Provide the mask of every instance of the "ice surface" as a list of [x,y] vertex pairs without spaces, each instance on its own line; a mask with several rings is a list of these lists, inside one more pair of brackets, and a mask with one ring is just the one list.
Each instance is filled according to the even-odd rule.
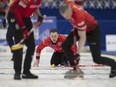
[[[95,64],[92,60],[91,55],[87,53],[88,54],[83,53],[82,55],[81,53],[81,58],[80,65],[86,65],[80,67],[83,71],[85,74],[85,75],[84,79],[78,79],[78,78],[74,80],[64,79],[64,74],[68,69],[69,71],[69,67],[63,67],[51,68],[49,62],[50,62],[50,58],[52,54],[53,53],[45,53],[45,52],[41,54],[40,66],[38,67],[32,67],[31,71],[39,76],[39,79],[33,80],[29,80],[23,79],[19,81],[14,80],[13,77],[14,73],[13,66],[13,62],[10,60],[12,56],[11,54],[1,54],[0,57],[0,87],[116,87],[116,78],[114,78],[110,79],[109,77],[110,67],[104,66],[94,66]],[[35,60],[35,56],[32,63],[32,66]],[[111,56],[109,56],[113,58],[115,57]]]

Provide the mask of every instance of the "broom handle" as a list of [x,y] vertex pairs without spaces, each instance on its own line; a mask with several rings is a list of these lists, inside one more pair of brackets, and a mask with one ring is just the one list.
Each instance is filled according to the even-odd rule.
[[[77,33],[77,29],[75,27],[73,30],[73,38],[75,46],[77,47],[76,43],[77,39],[76,37]],[[75,67],[74,65],[73,70],[76,70],[76,66]],[[76,57],[76,52],[75,50],[74,57]],[[75,58],[74,61],[76,63],[75,61],[77,60]]]
[[[32,29],[28,32],[28,37],[37,27],[36,26],[38,23],[35,23]],[[24,36],[19,43],[17,44],[19,44],[23,43],[26,39]],[[46,18],[46,15],[43,15],[43,18]],[[41,22],[39,22],[39,25],[40,25]]]
[[[35,29],[34,26],[28,33],[28,37]],[[23,43],[26,39],[24,36],[19,43],[19,44]]]

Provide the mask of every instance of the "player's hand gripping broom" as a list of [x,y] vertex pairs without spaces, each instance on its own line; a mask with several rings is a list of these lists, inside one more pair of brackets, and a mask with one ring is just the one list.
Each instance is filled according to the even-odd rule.
[[[24,45],[22,44],[27,38],[24,36],[19,43],[16,44],[11,47],[11,50],[14,50],[12,51],[17,50],[23,48]],[[34,24],[32,29],[28,32],[28,37],[38,26],[39,24],[40,26],[41,22],[42,21],[39,21]],[[46,15],[44,15],[43,18],[46,18]]]

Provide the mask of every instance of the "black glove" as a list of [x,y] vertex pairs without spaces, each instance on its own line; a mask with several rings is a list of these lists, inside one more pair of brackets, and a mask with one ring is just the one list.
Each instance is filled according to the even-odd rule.
[[40,22],[39,26],[40,24],[41,26],[41,22],[42,23],[44,18],[42,17],[44,16],[38,16],[38,18],[37,22]]
[[23,28],[23,37],[26,39],[28,39],[29,35],[28,36],[29,31],[25,28]]
[[3,19],[3,27],[6,28],[6,19]]

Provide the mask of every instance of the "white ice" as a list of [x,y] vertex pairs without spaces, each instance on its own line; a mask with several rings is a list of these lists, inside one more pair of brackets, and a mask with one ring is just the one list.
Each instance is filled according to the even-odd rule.
[[[39,78],[35,80],[26,79],[18,80],[18,81],[13,79],[14,72],[13,67],[13,62],[10,60],[12,55],[9,53],[0,53],[0,87],[116,87],[116,78],[109,78],[110,67],[106,66],[99,66],[91,67],[95,65],[95,63],[93,63],[92,58],[90,54],[91,53],[83,53],[81,54],[81,58],[80,65],[85,65],[85,67],[80,67],[83,71],[85,74],[84,79],[80,79],[78,78],[74,80],[64,79],[64,73],[70,68],[64,67],[58,67],[54,69],[50,67],[50,63],[49,65],[51,54],[52,56],[52,52],[42,52],[41,57],[40,66],[38,67],[33,67],[33,64],[35,60],[35,56],[32,63],[32,67],[31,71],[35,74],[39,76]],[[116,59],[116,58],[112,56],[108,56],[115,59]]]

